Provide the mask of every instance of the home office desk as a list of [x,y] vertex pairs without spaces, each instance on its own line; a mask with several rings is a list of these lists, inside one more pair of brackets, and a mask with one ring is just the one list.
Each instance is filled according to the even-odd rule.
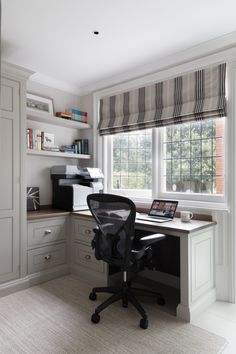
[[[67,267],[66,263],[70,262],[70,270],[74,273],[91,280],[91,284],[106,285],[110,277],[107,265],[103,262],[97,261],[91,248],[91,241],[93,237],[93,230],[95,223],[89,211],[72,212],[52,209],[42,210],[35,212],[28,213],[28,273],[37,276],[38,272],[48,271],[56,267]],[[136,220],[135,227],[138,232],[159,233],[164,233],[172,238],[178,238],[180,256],[178,260],[180,267],[180,302],[177,307],[176,312],[177,316],[189,322],[197,315],[208,307],[216,299],[214,272],[215,274],[214,255],[214,227],[216,223],[208,221],[193,220],[189,223],[182,223],[177,217],[172,221],[159,224],[155,222]],[[71,249],[71,258],[66,255],[66,250]],[[68,226],[68,233],[66,230],[66,223]]]
[[[135,229],[152,233],[156,233],[160,232],[172,237],[178,237],[180,242],[180,303],[177,307],[176,312],[176,316],[189,322],[197,315],[206,309],[209,305],[215,301],[216,297],[214,273],[214,230],[215,222],[197,220],[193,220],[189,223],[183,223],[178,217],[172,221],[159,224],[155,222],[136,220],[135,225]],[[89,221],[93,220],[89,211],[71,213]]]

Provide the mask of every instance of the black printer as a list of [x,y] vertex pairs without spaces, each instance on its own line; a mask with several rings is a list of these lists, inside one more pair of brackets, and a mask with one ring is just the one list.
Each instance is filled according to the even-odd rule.
[[71,211],[75,211],[84,210],[88,209],[87,202],[87,195],[93,193],[98,193],[103,191],[103,185],[102,181],[104,177],[102,171],[98,168],[80,168],[76,166],[72,165],[65,165],[61,166],[53,166],[51,169],[51,176],[53,187],[53,199],[52,203],[54,208],[56,208]]

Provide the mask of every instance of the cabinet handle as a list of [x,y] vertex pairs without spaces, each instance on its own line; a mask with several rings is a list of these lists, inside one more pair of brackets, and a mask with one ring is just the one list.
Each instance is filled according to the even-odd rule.
[[45,256],[44,258],[45,260],[49,260],[53,257],[49,254]]
[[91,230],[90,229],[86,229],[85,232],[87,234],[91,234]]
[[87,255],[86,254],[85,259],[90,260],[91,259],[91,255]]
[[46,230],[45,230],[44,234],[47,235],[52,233],[53,232],[49,229],[48,229]]

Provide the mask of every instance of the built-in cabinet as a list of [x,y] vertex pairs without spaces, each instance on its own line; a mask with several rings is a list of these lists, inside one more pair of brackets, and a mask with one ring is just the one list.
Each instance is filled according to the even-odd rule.
[[19,277],[19,240],[20,218],[19,210],[20,196],[20,157],[19,153],[20,149],[20,129],[19,94],[20,86],[18,82],[3,77],[1,81],[1,104],[0,127],[0,159],[1,163],[0,184],[0,282],[4,282]]
[[90,218],[81,216],[71,215],[72,237],[71,246],[72,266],[72,270],[77,274],[87,279],[92,281],[96,284],[107,284],[108,278],[108,267],[106,263],[102,261],[99,261],[95,258],[94,251],[91,246],[91,242],[94,236],[94,231],[93,231],[96,226],[95,222]]
[[67,217],[57,217],[55,218],[51,218],[28,222],[27,243],[27,260],[28,266],[27,268],[28,274],[31,274],[43,271],[61,265],[66,264],[68,260],[67,254],[69,237],[68,233],[69,228],[68,221]]

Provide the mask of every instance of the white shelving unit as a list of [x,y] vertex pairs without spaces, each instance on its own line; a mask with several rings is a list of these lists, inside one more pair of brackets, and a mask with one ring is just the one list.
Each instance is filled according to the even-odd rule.
[[92,127],[90,125],[86,123],[78,122],[62,118],[54,116],[50,114],[42,112],[37,112],[27,109],[27,120],[35,121],[50,124],[64,127],[69,128],[80,129],[88,129]]
[[40,150],[33,150],[27,149],[27,154],[30,155],[44,156],[51,157],[60,157],[65,158],[82,159],[90,159],[91,157],[91,155],[81,154],[77,154],[62,152],[56,152]]
[[[29,121],[33,121],[41,123],[46,123],[51,125],[64,127],[66,128],[82,130],[91,128],[90,124],[79,122],[73,121],[58,117],[52,115],[44,112],[36,112],[32,110],[28,109],[27,110],[27,120]],[[75,154],[63,152],[58,152],[39,150],[27,149],[27,154],[30,155],[42,156],[51,157],[56,157],[76,159],[91,159],[91,155],[87,154]]]

